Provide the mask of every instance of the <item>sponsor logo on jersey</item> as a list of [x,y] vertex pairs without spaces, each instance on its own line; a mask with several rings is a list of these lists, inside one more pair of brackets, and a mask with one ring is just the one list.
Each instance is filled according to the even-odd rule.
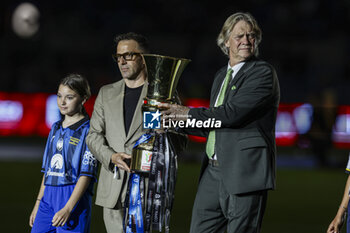
[[63,158],[61,154],[55,154],[52,158],[51,160],[50,167],[54,169],[62,169],[63,165]]
[[64,172],[55,172],[51,171],[51,168],[49,168],[47,172],[46,176],[53,176],[64,177]]
[[55,154],[52,158],[51,160],[50,167],[47,172],[46,175],[47,176],[53,176],[64,177],[64,172],[57,172],[52,170],[59,170],[63,168],[63,158],[61,154]]
[[97,161],[96,159],[90,151],[85,151],[83,159],[83,161],[82,161],[84,165],[88,165],[96,167],[97,165]]

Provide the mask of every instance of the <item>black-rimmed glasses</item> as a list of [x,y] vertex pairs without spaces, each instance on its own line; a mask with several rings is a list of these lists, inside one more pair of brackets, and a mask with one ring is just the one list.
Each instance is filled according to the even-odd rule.
[[131,61],[135,59],[136,57],[137,56],[141,54],[142,53],[132,52],[126,52],[128,53],[118,54],[112,54],[113,59],[117,62],[120,62],[122,57],[126,61]]

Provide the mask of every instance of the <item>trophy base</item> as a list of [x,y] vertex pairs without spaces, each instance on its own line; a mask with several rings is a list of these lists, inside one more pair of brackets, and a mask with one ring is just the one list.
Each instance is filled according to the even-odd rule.
[[146,134],[140,137],[140,138],[142,142],[135,147],[132,151],[132,157],[130,166],[130,170],[133,172],[138,173],[148,173],[150,172],[153,150],[153,146],[155,138],[155,136],[151,134],[148,134],[148,136],[145,136]]
[[136,148],[137,149],[133,149],[132,154],[132,158],[131,162],[130,169],[132,172],[141,173],[150,173],[152,155],[152,151]]

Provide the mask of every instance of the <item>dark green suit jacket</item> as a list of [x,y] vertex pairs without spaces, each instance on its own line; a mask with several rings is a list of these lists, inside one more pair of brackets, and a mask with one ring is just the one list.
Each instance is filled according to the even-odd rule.
[[[216,136],[215,151],[218,160],[223,182],[228,192],[232,194],[237,194],[269,189],[275,189],[275,158],[276,154],[275,135],[275,125],[278,106],[280,97],[278,79],[274,68],[269,64],[263,61],[253,58],[246,62],[231,81],[227,89],[224,100],[223,105],[214,108],[215,101],[219,92],[227,71],[227,65],[217,72],[211,91],[210,106],[208,109],[202,108],[194,108],[189,111],[189,115],[198,120],[206,120],[209,118],[214,118],[221,121],[222,125],[220,129],[216,129]],[[187,133],[202,136],[207,136],[210,130],[206,129],[187,129]],[[208,159],[205,155],[203,162],[201,173],[203,172],[208,164]]]

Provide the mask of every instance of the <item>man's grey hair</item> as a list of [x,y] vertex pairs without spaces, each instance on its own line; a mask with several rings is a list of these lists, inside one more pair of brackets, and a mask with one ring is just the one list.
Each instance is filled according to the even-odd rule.
[[226,55],[229,55],[229,51],[225,44],[228,40],[231,32],[234,27],[238,22],[243,20],[244,21],[251,25],[253,31],[256,37],[254,46],[255,48],[255,56],[258,56],[259,52],[258,51],[258,46],[260,43],[262,39],[262,32],[254,17],[249,13],[238,12],[234,14],[233,14],[227,18],[223,26],[221,31],[218,36],[217,40],[217,44]]

